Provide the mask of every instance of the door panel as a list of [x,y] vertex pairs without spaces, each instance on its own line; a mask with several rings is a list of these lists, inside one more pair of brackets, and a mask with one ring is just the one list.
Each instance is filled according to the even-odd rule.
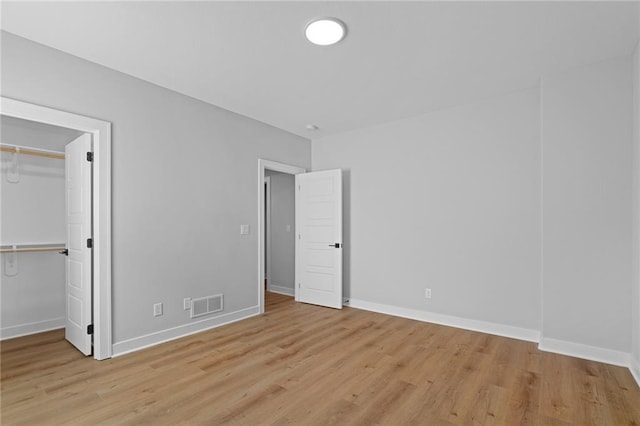
[[[298,257],[296,267],[297,271],[298,301],[340,309],[342,308],[342,189],[341,170],[318,171],[296,175],[296,228],[298,232]],[[335,247],[336,242],[340,248]]]
[[88,247],[87,240],[92,237],[92,199],[91,186],[92,182],[91,163],[87,159],[87,153],[92,151],[91,135],[85,134],[70,143],[65,148],[65,176],[67,243],[68,256],[66,260],[66,304],[67,310],[65,332],[66,339],[80,350],[84,354],[89,356],[92,352],[92,336],[88,334],[87,329],[92,322],[92,249]]

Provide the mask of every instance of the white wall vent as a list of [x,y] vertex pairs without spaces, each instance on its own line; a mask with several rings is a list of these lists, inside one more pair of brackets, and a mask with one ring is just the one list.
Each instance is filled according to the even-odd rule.
[[205,297],[196,299],[192,299],[191,304],[191,318],[194,318],[213,313],[223,311],[223,295],[221,294]]

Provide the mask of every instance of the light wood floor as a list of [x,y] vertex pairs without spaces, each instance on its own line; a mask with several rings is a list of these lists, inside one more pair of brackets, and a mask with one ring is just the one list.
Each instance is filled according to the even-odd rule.
[[83,357],[66,342],[61,331],[4,341],[1,348],[2,425],[95,424],[271,424],[316,424],[521,425],[623,425],[640,424],[640,391],[627,369],[538,351],[535,344],[346,308],[341,311],[294,303],[290,297],[268,294],[267,314],[100,363]]

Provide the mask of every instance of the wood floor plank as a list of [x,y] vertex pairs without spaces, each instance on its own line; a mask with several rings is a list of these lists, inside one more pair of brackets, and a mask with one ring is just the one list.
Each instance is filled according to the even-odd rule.
[[228,424],[233,425],[405,425],[640,425],[640,390],[627,369],[539,351],[534,343],[521,341],[347,308],[336,310],[296,303],[289,297],[267,292],[266,314],[126,355],[100,362],[84,357],[64,340],[64,332],[56,331],[4,341],[0,349],[0,420],[3,425],[114,425]]

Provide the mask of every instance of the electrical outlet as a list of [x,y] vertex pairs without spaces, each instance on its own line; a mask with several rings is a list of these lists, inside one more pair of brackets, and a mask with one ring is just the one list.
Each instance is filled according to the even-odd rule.
[[159,316],[163,315],[163,304],[161,303],[157,303],[153,305],[153,312],[154,316]]
[[431,289],[427,288],[425,290],[425,298],[427,299],[431,299],[432,295],[431,293]]
[[183,304],[184,310],[190,310],[191,308],[191,298],[189,297],[185,298],[184,297]]
[[247,235],[250,233],[250,229],[248,224],[244,224],[240,225],[240,234],[243,235]]

